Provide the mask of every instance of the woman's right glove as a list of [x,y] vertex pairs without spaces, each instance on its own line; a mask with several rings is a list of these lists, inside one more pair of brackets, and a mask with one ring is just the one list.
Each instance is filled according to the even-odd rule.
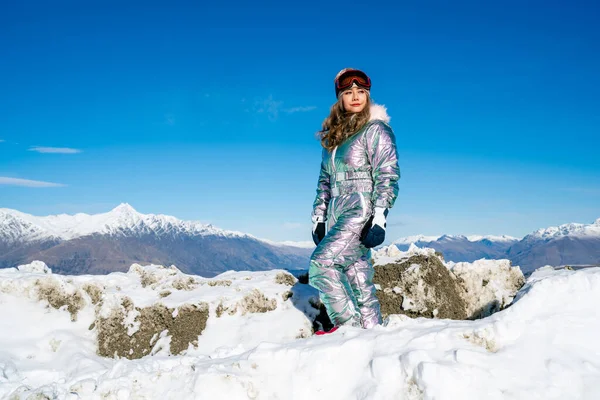
[[325,222],[315,221],[314,223],[313,221],[312,236],[313,240],[316,246],[317,245],[318,245],[325,235]]
[[385,239],[386,219],[388,212],[387,208],[375,207],[374,214],[367,222],[361,236],[361,240],[365,247],[372,248],[377,246],[383,243]]

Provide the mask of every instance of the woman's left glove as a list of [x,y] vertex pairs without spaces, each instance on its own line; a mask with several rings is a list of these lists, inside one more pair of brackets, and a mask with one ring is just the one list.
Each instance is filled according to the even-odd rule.
[[366,224],[361,236],[361,240],[365,247],[372,248],[377,246],[383,243],[385,239],[386,219],[388,212],[387,208],[375,207],[374,214]]
[[325,231],[325,222],[323,222],[315,221],[314,223],[313,221],[312,236],[315,245],[318,245],[320,241],[324,238],[326,232]]

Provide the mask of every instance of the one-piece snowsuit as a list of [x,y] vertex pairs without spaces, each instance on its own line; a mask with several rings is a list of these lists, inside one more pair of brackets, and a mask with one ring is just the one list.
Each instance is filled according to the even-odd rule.
[[313,222],[327,221],[327,234],[316,248],[311,257],[309,271],[309,283],[318,290],[331,320],[336,326],[351,325],[369,328],[381,323],[380,309],[373,281],[374,270],[369,260],[370,252],[360,241],[361,234],[375,207],[391,208],[396,200],[400,174],[395,139],[392,129],[387,123],[389,119],[383,106],[371,105],[371,120],[360,130],[330,152],[324,149],[312,216]]

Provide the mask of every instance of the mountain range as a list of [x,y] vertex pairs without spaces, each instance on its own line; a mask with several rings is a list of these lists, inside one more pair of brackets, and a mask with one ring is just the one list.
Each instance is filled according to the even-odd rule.
[[165,265],[175,265],[184,272],[210,277],[228,270],[268,270],[276,268],[291,269],[305,269],[312,249],[304,243],[296,245],[278,243],[260,239],[244,233],[224,230],[195,221],[183,221],[171,216],[147,214],[141,214],[128,204],[121,204],[109,212],[95,215],[81,214],[38,217],[8,209],[0,209],[0,268],[13,267],[36,260],[43,261],[56,272],[67,274],[102,274],[117,271],[126,271],[132,263],[151,263]]
[[[240,232],[228,231],[196,221],[183,221],[171,216],[139,213],[128,204],[122,204],[107,213],[95,214],[55,215],[39,217],[13,210],[0,208],[0,268],[14,267],[36,260],[42,260],[55,271],[64,274],[100,274],[127,270],[132,263],[174,264],[184,272],[210,277],[228,270],[268,270],[276,268],[295,270],[305,270],[314,245],[310,242],[273,242]],[[538,230],[520,239],[509,236],[469,236],[457,235],[425,236],[421,235],[398,239],[393,243],[401,250],[407,250],[412,242],[420,247],[431,247],[442,253],[446,261],[471,262],[482,258],[493,259],[508,259],[525,273],[545,265],[600,265],[600,218],[591,224],[572,223]]]
[[407,250],[411,243],[421,247],[429,247],[441,252],[446,260],[457,262],[472,262],[480,258],[495,259],[510,259],[513,265],[518,265],[525,274],[545,265],[559,266],[600,265],[600,218],[591,224],[572,223],[537,230],[521,239],[508,236],[467,236],[459,235],[425,236],[421,235],[398,239],[393,243],[401,250]]

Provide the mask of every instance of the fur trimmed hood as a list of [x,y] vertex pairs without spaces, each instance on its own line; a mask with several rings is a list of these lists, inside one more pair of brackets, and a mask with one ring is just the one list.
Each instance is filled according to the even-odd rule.
[[380,120],[384,122],[389,124],[391,118],[387,113],[387,108],[383,105],[375,104],[371,104],[370,107],[370,121],[376,120]]

